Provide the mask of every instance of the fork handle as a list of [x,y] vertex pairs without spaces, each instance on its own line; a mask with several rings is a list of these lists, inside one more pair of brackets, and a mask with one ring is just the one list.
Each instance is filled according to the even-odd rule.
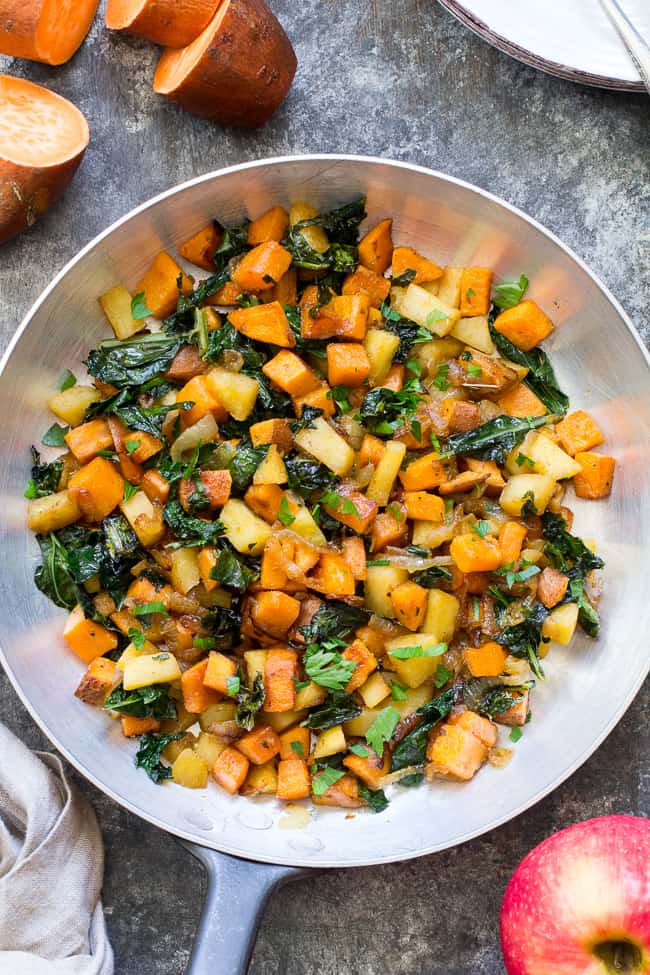
[[650,46],[627,16],[617,0],[601,0],[602,5],[620,36],[637,68],[646,87],[650,94]]

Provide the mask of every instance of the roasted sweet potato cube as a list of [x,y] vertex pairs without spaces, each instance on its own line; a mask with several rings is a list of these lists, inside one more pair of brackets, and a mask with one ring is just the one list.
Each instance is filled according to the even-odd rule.
[[293,398],[293,404],[296,415],[301,416],[305,407],[313,407],[321,410],[326,419],[334,416],[336,409],[334,401],[331,395],[330,386],[326,383],[321,383],[317,388],[302,396]]
[[75,692],[76,696],[85,703],[96,706],[102,706],[107,697],[112,690],[117,678],[117,663],[100,655],[91,661],[80,683]]
[[366,579],[367,575],[367,563],[365,546],[361,538],[353,536],[343,540],[342,545],[342,555],[344,559],[349,566],[355,580],[362,581]]
[[253,765],[262,765],[274,758],[280,752],[280,740],[278,735],[269,725],[263,725],[255,728],[241,737],[235,742],[235,746]]
[[410,631],[417,631],[424,621],[428,599],[428,590],[412,581],[407,581],[395,587],[390,593],[390,598],[394,608],[397,620]]
[[392,219],[385,219],[372,228],[361,240],[358,247],[359,260],[362,265],[381,276],[391,264],[393,249],[391,233],[392,227]]
[[179,265],[168,253],[163,251],[159,253],[144,276],[135,289],[135,294],[144,292],[144,301],[151,314],[158,318],[167,318],[176,308],[179,292],[178,282],[181,278],[180,292],[186,296],[192,292],[192,280],[183,273]]
[[287,633],[298,617],[300,610],[300,602],[286,593],[279,590],[259,592],[251,602],[251,617],[256,627],[276,639],[286,638]]
[[63,635],[68,645],[86,664],[116,648],[118,644],[117,635],[100,624],[86,618],[82,608],[79,604],[71,612],[66,622]]
[[307,760],[310,753],[310,732],[308,728],[297,725],[280,734],[280,757],[283,761],[297,758]]
[[398,392],[402,390],[405,379],[405,366],[398,364],[393,364],[390,367],[383,381],[378,384],[378,388],[383,388]]
[[445,496],[458,493],[464,493],[472,490],[473,488],[487,480],[487,474],[479,471],[465,470],[439,486],[439,491],[440,495]]
[[182,347],[173,359],[169,368],[165,374],[165,378],[173,382],[186,382],[205,371],[206,365],[196,346],[188,344]]
[[202,375],[192,378],[176,395],[177,403],[186,402],[191,402],[195,405],[190,409],[180,411],[180,422],[183,429],[193,425],[204,416],[211,412],[217,422],[224,422],[228,417],[228,413],[217,397],[207,375]]
[[438,487],[448,479],[447,469],[444,463],[438,459],[438,453],[430,452],[412,461],[404,470],[400,471],[399,476],[405,491],[420,491]]
[[463,652],[464,661],[473,677],[497,677],[502,673],[506,657],[506,653],[501,645],[492,640],[478,647],[467,647]]
[[277,798],[286,801],[294,801],[309,797],[311,790],[311,786],[309,770],[305,760],[296,757],[280,760],[278,767]]
[[227,680],[235,676],[237,669],[236,663],[231,659],[220,653],[212,650],[209,655],[206,669],[203,680],[205,687],[216,691],[223,695],[228,694]]
[[408,534],[408,524],[405,505],[394,503],[390,508],[377,515],[372,526],[372,554],[379,552],[384,548],[390,545],[398,545],[405,540]]
[[493,273],[490,269],[482,268],[464,268],[460,282],[460,311],[462,317],[473,317],[488,314],[490,306],[490,295]]
[[500,470],[494,461],[486,461],[470,458],[466,458],[463,462],[466,469],[488,475],[484,481],[486,494],[493,495],[499,494],[505,485],[505,482]]
[[232,477],[228,470],[206,470],[200,472],[197,479],[182,478],[179,485],[179,500],[185,511],[191,511],[193,505],[200,501],[200,508],[212,511],[224,506],[230,497],[232,482]]
[[208,662],[206,658],[183,672],[181,676],[181,688],[184,706],[187,711],[193,714],[202,713],[221,700],[222,694],[204,684]]
[[363,685],[366,681],[368,677],[377,667],[378,663],[376,657],[360,639],[355,639],[341,654],[342,658],[348,661],[355,663],[355,669],[346,687],[346,692],[350,693]]
[[546,338],[554,330],[554,325],[537,304],[531,300],[526,300],[511,308],[500,313],[494,321],[494,326],[497,331],[518,347],[525,351],[529,351]]
[[130,716],[123,716],[121,719],[122,732],[125,737],[136,737],[145,734],[159,731],[161,726],[160,720],[152,717],[146,717],[142,718]]
[[422,284],[438,280],[443,275],[443,269],[434,262],[425,258],[410,247],[395,247],[392,256],[392,278],[396,279],[408,271],[412,271],[416,273],[409,283]]
[[572,456],[579,452],[588,451],[604,442],[604,435],[589,413],[579,410],[568,415],[556,425],[555,430],[562,448]]
[[481,538],[471,533],[454,536],[450,546],[450,553],[453,561],[463,573],[480,572],[490,572],[500,567],[502,560],[501,550],[496,539],[489,537]]
[[291,253],[274,240],[270,240],[258,245],[245,254],[231,275],[233,281],[243,292],[259,292],[271,289],[283,276],[290,267],[292,259]]
[[208,271],[215,271],[214,256],[215,252],[221,241],[222,234],[215,220],[209,224],[179,246],[179,252],[182,257],[189,262]]
[[117,506],[123,500],[124,490],[124,480],[113,464],[105,458],[96,457],[72,475],[68,483],[68,491],[70,496],[77,505],[86,520],[98,523],[104,520]]
[[547,566],[543,570],[538,579],[537,592],[537,596],[546,608],[550,609],[557,605],[564,597],[568,587],[569,581],[568,577],[561,572],[551,566]]
[[493,747],[496,742],[498,733],[496,727],[492,721],[471,710],[465,710],[451,715],[449,719],[449,723],[460,727],[472,734],[488,748]]
[[216,554],[213,546],[206,546],[198,553],[197,560],[202,583],[207,592],[211,592],[219,586],[218,581],[212,578],[211,573],[216,564]]
[[108,450],[113,448],[113,437],[107,421],[101,417],[82,424],[70,430],[65,436],[65,441],[70,451],[81,464],[86,464],[95,457],[101,450]]
[[270,300],[278,301],[282,305],[296,306],[298,300],[297,291],[298,276],[295,268],[290,268],[277,283],[271,291],[263,293],[266,298],[267,294]]
[[532,390],[523,382],[517,384],[500,395],[496,402],[500,409],[505,413],[513,417],[542,416],[548,412],[545,406]]
[[296,354],[287,350],[281,350],[262,367],[262,371],[268,379],[285,392],[294,397],[305,395],[321,385],[321,381],[314,371]]
[[332,806],[346,808],[357,808],[365,804],[359,796],[359,790],[358,781],[354,776],[346,774],[330,787],[321,795],[313,794],[312,799],[315,805]]
[[364,346],[358,343],[328,343],[327,350],[328,378],[330,386],[344,386],[350,388],[362,386],[367,379],[370,372],[370,362]]
[[355,594],[355,581],[350,568],[339,553],[328,551],[323,551],[320,556],[319,561],[315,569],[308,579],[308,586],[327,595],[346,596]]
[[448,425],[449,434],[467,432],[476,428],[481,425],[481,416],[478,404],[467,401],[452,399],[445,399],[442,404],[443,409]]
[[366,335],[370,302],[365,292],[353,295],[334,296],[327,304],[322,306],[314,317],[309,314],[303,316],[301,322],[301,334],[303,338],[327,338],[336,337],[359,341],[363,340]]
[[390,281],[386,278],[363,266],[359,265],[356,271],[347,275],[343,282],[342,289],[342,295],[364,293],[368,295],[372,307],[377,308],[386,300],[390,291]]
[[144,473],[141,484],[142,489],[150,500],[162,504],[166,503],[169,495],[170,483],[155,470],[151,469]]
[[376,467],[384,453],[385,446],[383,441],[379,438],[371,434],[365,434],[362,441],[357,457],[357,468],[360,469],[370,464]]
[[529,704],[529,690],[518,695],[512,694],[520,699],[506,711],[495,716],[494,720],[498,724],[509,726],[521,726],[525,725],[528,718]]
[[107,420],[112,437],[115,449],[120,457],[120,464],[127,458],[130,463],[141,464],[160,451],[163,446],[162,440],[145,431],[137,430],[130,431],[116,416],[110,415]]
[[279,302],[274,301],[267,303],[240,309],[230,312],[229,320],[236,329],[244,335],[256,341],[270,344],[284,348],[294,348],[296,340],[285,313]]
[[234,747],[227,747],[218,757],[212,767],[212,775],[216,782],[231,794],[237,793],[244,783],[250,767],[248,759]]
[[282,712],[294,710],[296,696],[295,683],[298,673],[298,659],[295,651],[282,647],[268,649],[265,665],[264,678],[266,697],[263,711],[270,712]]
[[370,789],[375,790],[381,788],[382,780],[390,771],[390,759],[388,749],[381,758],[370,748],[365,746],[368,753],[366,757],[349,753],[343,760],[343,765],[364,782]]
[[441,522],[443,522],[445,515],[445,506],[443,500],[436,495],[423,491],[416,491],[412,492],[405,492],[403,499],[408,519]]
[[272,484],[265,485],[251,485],[245,494],[244,499],[249,508],[256,514],[264,520],[271,524],[277,521],[280,507],[282,501],[283,493],[282,489],[278,485]]
[[502,565],[512,565],[519,559],[524,541],[529,530],[525,526],[518,522],[507,521],[501,526],[498,537],[502,560]]
[[332,503],[323,505],[329,515],[359,534],[365,534],[376,516],[378,509],[377,503],[367,498],[359,492],[351,488],[340,486],[338,493],[338,499]]
[[463,781],[470,780],[487,759],[488,747],[472,733],[457,725],[445,723],[438,733],[434,732],[427,749],[427,758],[429,763],[426,767],[427,778],[432,779],[437,775],[446,776]]
[[573,479],[573,484],[576,496],[587,499],[598,499],[608,497],[611,492],[616,462],[613,457],[590,452],[577,452],[574,459],[581,466],[581,472],[575,475]]
[[242,288],[233,281],[227,281],[219,290],[205,300],[205,305],[212,306],[235,306],[242,292]]
[[255,246],[270,241],[280,242],[283,238],[289,223],[289,214],[282,206],[273,206],[259,217],[248,225],[247,237],[249,245]]
[[261,421],[251,425],[249,429],[249,433],[253,446],[258,446],[266,444],[276,444],[281,452],[285,453],[291,450],[293,445],[293,434],[291,430],[289,419],[274,418]]

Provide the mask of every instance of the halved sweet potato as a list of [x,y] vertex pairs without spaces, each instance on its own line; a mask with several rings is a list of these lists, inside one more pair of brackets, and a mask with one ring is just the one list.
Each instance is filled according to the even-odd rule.
[[[78,168],[89,142],[89,130],[85,117],[72,103],[43,87],[22,79],[0,75],[0,244],[33,225],[64,193]],[[11,53],[3,43],[5,35],[1,24],[8,18],[4,6],[0,23],[0,51]]]
[[180,48],[192,43],[209,23],[219,7],[221,0],[109,0],[106,12],[106,27],[116,30],[124,30],[165,47]]
[[163,53],[154,77],[154,90],[196,115],[214,120],[221,124],[253,128],[264,124],[287,96],[296,70],[297,62],[291,43],[280,24],[262,0],[224,0],[210,23],[192,44],[179,50],[169,49]]
[[92,23],[98,4],[97,0],[10,0],[3,0],[0,21],[0,53],[15,57],[24,58],[53,65],[63,64],[71,58],[83,41]]

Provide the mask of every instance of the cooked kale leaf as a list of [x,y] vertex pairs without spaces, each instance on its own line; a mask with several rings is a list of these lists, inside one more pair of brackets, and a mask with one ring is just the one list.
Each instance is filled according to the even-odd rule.
[[135,690],[127,691],[121,686],[115,689],[107,698],[103,706],[105,710],[112,710],[124,715],[141,718],[149,717],[161,720],[174,720],[177,716],[175,703],[169,696],[169,689],[167,685],[158,684],[145,687]]
[[395,771],[412,766],[419,766],[424,764],[429,731],[449,714],[455,702],[456,689],[451,687],[416,711],[416,715],[421,719],[421,723],[398,743],[392,753],[391,766],[391,771]]
[[401,391],[396,391],[380,387],[370,390],[364,397],[360,411],[361,420],[368,430],[379,436],[392,436],[399,426],[414,415],[422,398],[420,386],[417,380],[408,380]]
[[333,473],[323,465],[318,462],[296,457],[284,459],[287,471],[289,487],[299,493],[304,497],[308,496],[313,492],[320,489],[325,489],[331,486],[335,479]]
[[228,549],[224,549],[219,554],[215,564],[210,573],[210,577],[226,588],[242,593],[246,590],[250,583],[256,581],[260,576],[259,564],[253,560],[248,560]]
[[500,643],[508,647],[511,655],[523,659],[527,659],[534,674],[541,680],[545,679],[539,656],[539,647],[542,642],[548,642],[542,635],[542,626],[550,611],[541,602],[537,602],[525,610],[526,615],[522,622],[503,628],[497,638]]
[[102,343],[99,348],[90,352],[86,364],[89,373],[102,382],[120,387],[125,386],[139,386],[166,372],[183,343],[182,338],[169,336],[161,333],[147,334],[123,341],[117,340],[109,340]]
[[44,497],[57,491],[63,468],[63,461],[57,460],[43,463],[38,450],[32,446],[31,451],[32,458],[31,477],[24,496],[30,499]]
[[521,442],[529,431],[547,424],[552,420],[552,416],[518,418],[501,414],[471,431],[451,435],[446,441],[446,451],[451,454],[495,461],[502,466],[505,462],[506,456],[517,444]]
[[240,614],[235,608],[214,607],[202,620],[203,626],[215,642],[214,649],[220,651],[229,651],[241,642],[241,627],[242,619]]
[[160,761],[163,749],[171,742],[178,740],[183,736],[179,734],[168,734],[146,733],[139,739],[139,748],[135,758],[135,765],[145,771],[155,784],[171,778],[172,773],[170,768],[162,765]]
[[389,802],[383,790],[372,790],[360,781],[359,786],[359,796],[363,799],[373,812],[378,813],[382,812],[388,807]]
[[220,520],[208,521],[191,515],[185,512],[177,499],[167,502],[163,509],[163,516],[165,521],[173,531],[179,540],[189,545],[196,544],[204,545],[212,543],[216,537],[223,533],[223,525]]
[[560,389],[551,364],[545,352],[541,348],[536,347],[527,352],[517,347],[491,325],[490,333],[499,352],[508,359],[520,365],[527,367],[529,371],[523,381],[538,397],[550,412],[557,415],[564,416],[569,408],[569,397]]
[[237,450],[228,466],[232,479],[232,487],[235,492],[242,494],[247,490],[259,465],[267,455],[269,445],[261,445],[254,448],[249,437],[245,437],[237,446]]
[[301,627],[300,632],[308,644],[319,643],[329,639],[345,640],[354,630],[366,624],[371,615],[369,611],[359,606],[351,606],[341,601],[331,600],[323,604],[314,615],[310,623]]
[[535,681],[530,680],[516,686],[500,684],[498,678],[479,679],[468,680],[463,687],[463,702],[470,710],[478,712],[489,718],[504,713],[519,702],[521,695],[535,686]]
[[347,694],[343,692],[333,691],[322,704],[312,709],[302,725],[313,730],[325,730],[352,719],[356,717],[361,713],[361,709],[352,694]]
[[564,573],[571,579],[577,578],[584,579],[590,571],[604,567],[604,561],[586,546],[584,542],[577,536],[570,533],[562,516],[551,512],[547,512],[542,515],[542,532],[547,541],[544,549],[544,553],[554,567]]
[[265,699],[265,689],[263,677],[260,673],[256,675],[251,689],[246,683],[241,668],[239,672],[240,683],[237,698],[237,709],[235,719],[239,725],[249,731],[253,729],[256,716],[263,706]]
[[449,569],[442,566],[435,565],[423,570],[418,571],[411,576],[411,580],[421,586],[428,589],[433,589],[437,587],[441,581],[451,581],[453,577]]

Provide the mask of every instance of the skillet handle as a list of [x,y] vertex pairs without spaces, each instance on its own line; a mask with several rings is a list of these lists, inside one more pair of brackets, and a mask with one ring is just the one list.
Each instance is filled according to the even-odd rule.
[[208,874],[208,886],[200,923],[186,975],[246,975],[256,936],[267,902],[274,891],[285,883],[309,875],[310,870],[262,863],[240,859],[182,840],[184,846],[202,863]]

